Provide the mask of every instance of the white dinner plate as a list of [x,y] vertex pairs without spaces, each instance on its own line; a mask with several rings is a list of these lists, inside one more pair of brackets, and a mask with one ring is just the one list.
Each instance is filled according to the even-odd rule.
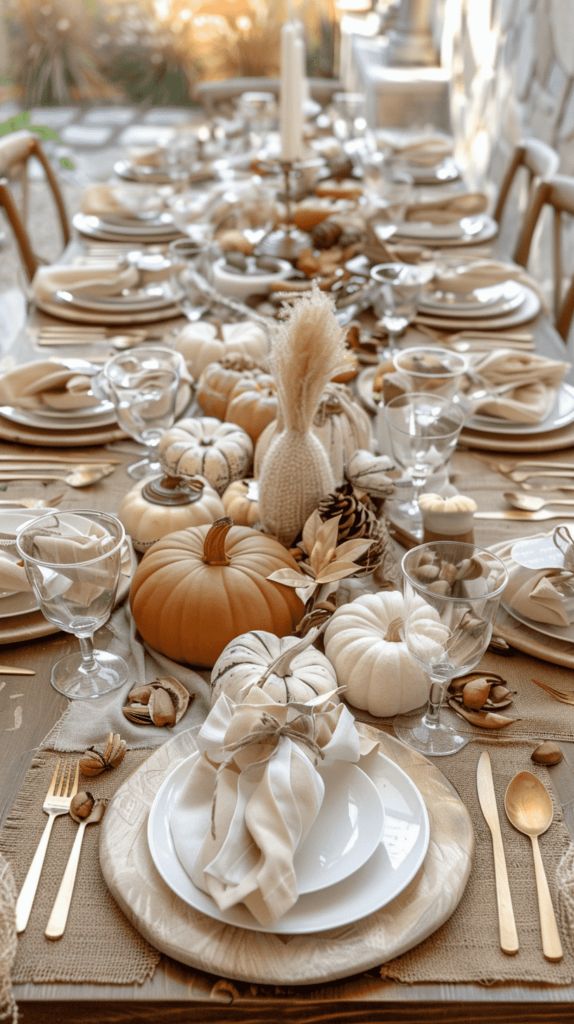
[[552,410],[546,418],[538,423],[530,424],[522,424],[484,415],[473,415],[465,424],[465,428],[479,431],[483,433],[491,433],[499,435],[508,434],[512,435],[523,434],[542,434],[570,425],[574,420],[574,386],[563,381],[557,390],[556,397]]
[[100,311],[82,309],[72,304],[65,304],[60,302],[42,301],[35,300],[35,305],[41,310],[57,318],[78,323],[85,323],[95,325],[105,325],[130,326],[134,324],[141,324],[157,322],[183,316],[180,305],[161,306],[139,311],[110,310]]
[[523,286],[523,301],[509,312],[500,315],[492,316],[478,324],[476,318],[466,316],[452,317],[442,315],[438,310],[431,315],[430,311],[418,313],[415,322],[434,328],[444,328],[448,330],[464,330],[470,333],[474,328],[481,331],[504,329],[525,323],[535,318],[540,311],[541,305],[540,299],[536,292],[527,286]]
[[498,229],[496,222],[486,214],[479,214],[463,217],[459,220],[448,223],[416,222],[402,222],[397,224],[395,233],[391,239],[410,241],[414,243],[423,242],[431,246],[458,245],[474,244],[494,237]]
[[99,312],[119,312],[123,314],[156,310],[176,304],[183,298],[183,291],[179,288],[174,287],[168,280],[155,285],[122,294],[107,296],[89,295],[85,293],[75,293],[69,289],[58,289],[54,295],[54,301],[81,309]]
[[176,771],[163,782],[153,803],[148,822],[148,844],[156,867],[168,887],[187,904],[214,919],[245,929],[286,934],[302,934],[322,931],[347,925],[385,906],[398,896],[414,878],[426,856],[430,834],[427,810],[420,792],[406,773],[384,755],[378,752],[363,761],[362,767],[377,787],[384,809],[383,837],[372,855],[361,868],[337,884],[324,889],[301,896],[293,907],[271,928],[260,925],[244,906],[236,906],[223,913],[208,895],[194,885],[177,857],[170,827],[170,814],[178,791]]
[[518,282],[510,280],[505,282],[486,287],[474,289],[463,296],[453,293],[436,291],[423,294],[419,302],[418,308],[421,312],[444,317],[449,316],[459,316],[463,315],[474,318],[484,318],[509,312],[517,308],[524,300],[524,286]]
[[426,166],[410,162],[405,162],[405,170],[412,177],[414,182],[419,185],[431,184],[436,184],[458,180],[460,177],[460,171],[454,160],[449,157],[432,166]]
[[28,426],[53,430],[80,430],[95,427],[102,427],[116,423],[116,410],[106,402],[106,409],[101,412],[97,411],[93,413],[86,409],[84,415],[79,415],[51,410],[49,415],[44,415],[43,411],[32,410],[6,406],[0,407],[0,413],[5,419]]
[[120,159],[114,165],[114,171],[117,176],[125,180],[141,183],[158,184],[158,185],[169,184],[174,180],[167,170],[163,170],[152,165],[139,164],[135,164],[126,159]]
[[[381,801],[375,785],[358,766],[345,762],[336,762],[319,768],[325,784],[325,796],[318,816],[312,828],[295,855],[294,862],[299,894],[317,891],[339,882],[360,868],[373,853],[382,836],[384,815]],[[205,807],[200,812],[185,799],[185,785],[193,759],[175,769],[178,792],[171,807],[170,824],[176,854],[190,878],[204,837],[210,826],[210,818],[205,816]]]
[[[38,610],[38,603],[33,591],[12,592],[0,591],[0,619],[7,619],[17,615],[29,614]],[[45,514],[48,510],[44,508],[36,509],[0,509],[0,534],[4,535],[15,536],[20,528],[33,519]],[[15,545],[3,546],[3,552],[5,557],[13,558],[15,562],[20,559]]]
[[76,230],[85,236],[111,241],[126,241],[130,239],[144,244],[147,240],[156,242],[163,241],[168,241],[181,236],[182,232],[174,225],[170,215],[163,213],[162,220],[158,223],[153,222],[137,223],[131,228],[107,222],[102,218],[80,212],[74,215],[72,222]]
[[37,611],[39,606],[37,600],[32,591],[25,591],[18,593],[0,593],[0,619],[8,619],[18,615],[28,614]]
[[541,634],[550,638],[565,641],[570,643],[574,643],[574,623],[567,626],[561,626],[538,622],[518,613],[509,605],[505,602],[501,600],[501,604],[505,611],[516,621]]

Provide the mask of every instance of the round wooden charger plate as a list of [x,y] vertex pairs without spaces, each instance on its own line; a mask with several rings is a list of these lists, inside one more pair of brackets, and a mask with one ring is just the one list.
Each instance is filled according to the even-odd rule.
[[495,633],[516,649],[546,662],[569,668],[574,668],[574,645],[556,638],[547,637],[512,618],[504,609],[500,608],[497,614],[495,629]]
[[100,862],[107,885],[124,913],[138,930],[151,944],[174,959],[203,971],[233,979],[262,984],[318,984],[349,976],[393,959],[423,941],[451,916],[462,896],[471,869],[474,841],[469,813],[452,787],[436,766],[400,742],[361,723],[357,728],[380,740],[381,750],[407,773],[420,790],[428,810],[430,822],[430,846],[422,867],[408,887],[390,905],[347,927],[314,934],[287,936],[246,930],[219,923],[186,905],[167,887],[155,869],[148,848],[146,832],[148,813],[160,784],[177,763],[196,750],[195,732],[190,730],[176,736],[153,753],[119,789],[106,812],[100,835]]
[[[61,632],[59,628],[45,618],[40,610],[29,613],[15,616],[0,620],[0,646],[15,643],[20,643],[56,634]],[[130,539],[126,538],[129,550],[129,562],[121,575],[114,608],[122,603],[128,595],[132,576],[137,566],[138,560]]]

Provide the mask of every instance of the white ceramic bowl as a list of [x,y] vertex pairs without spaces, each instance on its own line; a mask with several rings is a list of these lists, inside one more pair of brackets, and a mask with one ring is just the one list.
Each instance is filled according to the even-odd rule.
[[255,266],[255,261],[253,257],[247,257],[248,266],[247,270],[234,271],[227,268],[226,257],[221,257],[214,262],[212,269],[214,287],[224,295],[234,298],[242,299],[250,295],[266,294],[272,284],[288,278],[292,273],[292,266],[288,261],[268,257],[264,258],[277,265],[275,271],[264,271],[250,272]]

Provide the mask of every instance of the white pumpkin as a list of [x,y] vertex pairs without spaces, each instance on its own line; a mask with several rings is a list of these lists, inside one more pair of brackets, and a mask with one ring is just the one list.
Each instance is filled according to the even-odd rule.
[[181,420],[163,434],[159,447],[159,455],[164,466],[175,475],[202,475],[221,495],[232,481],[248,475],[253,453],[253,444],[248,434],[240,427],[231,423],[223,423],[212,417],[198,417]]
[[165,535],[189,527],[211,523],[226,514],[221,498],[207,480],[197,475],[187,480],[165,476],[142,480],[123,497],[117,513],[131,539],[135,549],[141,553]]
[[223,692],[235,703],[243,702],[254,685],[260,687],[277,702],[304,702],[337,688],[337,679],[335,670],[326,656],[311,645],[319,630],[312,630],[302,639],[291,636],[279,637],[269,632],[254,629],[235,638],[224,648],[213,668],[211,676],[213,704]]
[[214,324],[201,322],[188,325],[181,330],[175,342],[175,347],[183,356],[191,376],[197,380],[205,368],[211,363],[220,361],[224,356],[236,353],[259,360],[266,356],[269,344],[267,334],[264,328],[255,323],[249,321],[222,325],[220,337]]
[[[363,595],[336,609],[328,623],[324,637],[325,653],[334,666],[340,686],[346,687],[343,697],[352,705],[379,717],[387,717],[408,712],[424,704],[429,694],[429,682],[425,671],[409,652],[405,641],[401,639],[400,630],[407,612],[405,599],[399,591],[386,591],[381,593]],[[418,654],[429,663],[439,647],[443,646],[448,636],[448,628],[441,622],[437,611],[417,595],[408,604],[410,638],[416,639]]]

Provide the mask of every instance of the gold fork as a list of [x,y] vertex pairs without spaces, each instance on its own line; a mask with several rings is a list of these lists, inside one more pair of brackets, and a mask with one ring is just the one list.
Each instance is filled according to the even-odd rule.
[[18,934],[24,931],[29,919],[36,893],[55,817],[68,813],[72,799],[78,791],[79,761],[74,770],[71,763],[62,766],[62,759],[58,759],[42,808],[49,817],[16,902],[16,926]]
[[530,681],[540,688],[554,699],[560,702],[570,705],[574,705],[574,691],[563,691],[551,686],[548,684],[534,678]]

